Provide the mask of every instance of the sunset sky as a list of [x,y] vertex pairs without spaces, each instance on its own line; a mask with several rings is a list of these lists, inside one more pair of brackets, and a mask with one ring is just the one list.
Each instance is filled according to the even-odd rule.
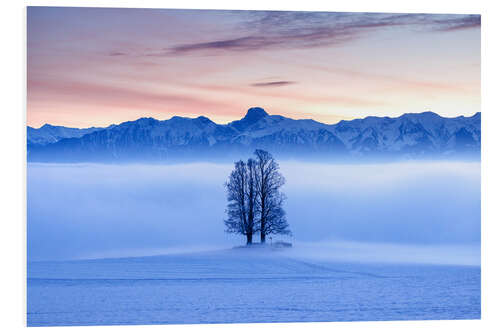
[[38,127],[46,123],[75,127],[103,126],[149,116],[164,120],[176,115],[189,117],[206,116],[220,124],[241,118],[249,107],[262,106],[271,114],[279,114],[293,118],[309,118],[328,123],[368,116],[398,116],[404,113],[430,110],[447,117],[470,115],[480,111],[480,15],[451,15],[240,11],[239,11],[29,7],[27,21],[28,90],[27,125]]

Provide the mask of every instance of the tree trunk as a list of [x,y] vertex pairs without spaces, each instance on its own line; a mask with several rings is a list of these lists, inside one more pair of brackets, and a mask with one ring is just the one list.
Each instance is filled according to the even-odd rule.
[[252,234],[248,234],[246,235],[247,239],[247,245],[251,245],[252,244],[252,240],[253,236]]
[[266,225],[266,221],[261,217],[260,233],[261,243],[265,243],[265,237],[266,239],[265,230],[264,232]]

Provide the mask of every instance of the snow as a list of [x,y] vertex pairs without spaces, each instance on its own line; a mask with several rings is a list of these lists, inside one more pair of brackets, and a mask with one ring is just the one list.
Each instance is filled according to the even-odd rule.
[[[179,155],[191,155],[199,159],[201,151],[206,156],[226,155],[235,150],[243,151],[262,148],[304,158],[303,147],[310,153],[316,153],[320,157],[341,154],[361,156],[376,153],[384,154],[420,156],[424,154],[465,153],[480,153],[480,114],[470,117],[444,118],[432,112],[426,112],[418,114],[405,114],[397,118],[381,117],[370,117],[329,125],[306,119],[295,120],[278,115],[268,115],[262,108],[251,108],[243,119],[224,125],[217,124],[205,117],[191,118],[175,116],[170,119],[161,121],[151,118],[143,118],[102,129],[76,129],[46,126],[39,129],[28,128],[28,142],[35,144],[51,144],[49,148],[31,147],[29,157],[31,161],[38,160],[33,154],[41,153],[41,161],[68,160],[100,160],[103,156],[115,156],[119,159],[133,159],[129,153],[139,152],[143,159],[152,154],[157,159],[172,159],[177,152],[176,149],[188,147],[193,150]],[[80,138],[69,145],[59,144],[58,140],[67,137]],[[69,148],[72,155],[64,157]]]
[[[273,235],[273,242],[280,240],[293,241],[293,248],[274,251],[259,247],[232,249],[227,248],[245,241],[238,237],[223,233],[225,194],[222,185],[233,166],[213,163],[164,165],[29,164],[27,172],[28,266],[27,279],[27,319],[30,326],[271,322],[449,319],[480,319],[480,163],[450,162],[343,165],[338,164],[286,162],[281,164],[281,170],[286,177],[287,213],[294,237],[290,239]],[[125,258],[57,261],[53,260],[112,256],[137,256]],[[200,247],[194,251],[187,251],[193,244]],[[224,249],[206,250],[205,245]],[[168,252],[162,247],[177,247]],[[208,240],[213,244],[201,244]]]
[[287,322],[442,319],[480,319],[480,268],[475,266],[452,266],[337,262],[298,258],[283,251],[273,251],[246,249],[226,250],[147,257],[53,262],[33,262],[28,264],[28,326],[93,325],[208,323]]
[[79,138],[86,134],[103,129],[95,127],[81,129],[77,128],[71,128],[60,126],[54,126],[46,124],[41,127],[37,129],[27,126],[27,139],[28,143],[35,144],[43,145],[53,143],[65,138]]

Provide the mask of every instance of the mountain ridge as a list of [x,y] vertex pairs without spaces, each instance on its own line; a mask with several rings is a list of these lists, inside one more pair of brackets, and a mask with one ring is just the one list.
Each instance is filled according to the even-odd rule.
[[52,125],[47,123],[42,126],[38,128],[27,126],[27,138],[28,144],[37,145],[43,145],[56,142],[60,140],[65,138],[80,137],[84,135],[103,128],[99,127],[79,128],[71,128],[71,127]]
[[166,120],[145,117],[104,128],[92,128],[73,131],[75,136],[71,137],[71,128],[65,128],[65,136],[58,139],[53,137],[44,144],[30,142],[28,135],[28,161],[44,161],[51,162],[154,160],[163,161],[231,158],[246,154],[257,148],[267,149],[278,156],[294,158],[306,158],[374,157],[405,158],[438,156],[442,157],[463,155],[480,157],[481,117],[480,112],[468,117],[461,116],[448,119],[430,111],[419,113],[407,113],[395,118],[371,116],[350,120],[342,120],[335,124],[326,124],[310,119],[293,119],[278,115],[269,115],[262,107],[251,107],[244,117],[226,124],[218,124],[204,116],[193,118],[174,116]]

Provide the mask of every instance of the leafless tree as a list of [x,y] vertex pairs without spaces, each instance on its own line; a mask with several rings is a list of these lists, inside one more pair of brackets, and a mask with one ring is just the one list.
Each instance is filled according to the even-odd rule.
[[238,233],[246,236],[248,245],[252,244],[253,234],[259,232],[261,236],[261,243],[265,243],[267,234],[290,234],[289,228],[283,208],[283,203],[286,197],[280,190],[286,181],[279,171],[279,166],[270,153],[263,150],[255,150],[255,159],[250,158],[246,163],[241,160],[235,163],[235,167],[225,185],[227,193],[228,206],[226,210],[228,217],[225,221],[226,232],[233,233]]
[[226,228],[226,232],[233,233],[238,233],[246,236],[248,245],[252,244],[253,235],[257,230],[256,226],[254,222],[256,197],[255,192],[255,172],[251,172],[254,167],[254,162],[250,160],[247,165],[241,160],[235,163],[235,168],[231,173],[228,180],[225,184],[227,195],[228,205],[226,210],[228,217],[225,221]]
[[279,171],[279,165],[270,153],[259,149],[255,151],[256,175],[257,207],[258,220],[257,227],[261,237],[261,243],[265,243],[267,234],[290,234],[289,226],[285,216],[285,212],[282,207],[286,196],[280,192],[280,188],[285,184],[285,179]]

